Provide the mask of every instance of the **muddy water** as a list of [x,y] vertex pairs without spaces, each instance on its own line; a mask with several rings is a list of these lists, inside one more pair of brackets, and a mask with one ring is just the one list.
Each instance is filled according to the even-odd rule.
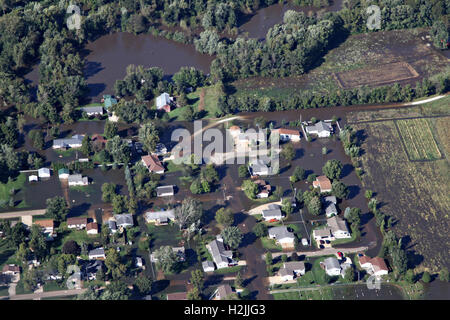
[[311,7],[313,6],[306,7],[294,6],[291,2],[285,3],[280,3],[258,10],[256,14],[250,18],[250,20],[242,25],[239,29],[239,33],[242,34],[247,33],[250,38],[264,39],[269,29],[275,25],[283,22],[284,13],[289,10],[301,11],[308,15],[316,13],[332,11],[339,11],[342,7],[343,0],[335,0],[333,4],[329,7],[323,8]]
[[86,49],[90,52],[86,58],[85,76],[89,86],[91,98],[97,98],[106,93],[113,93],[113,89],[115,81],[124,77],[126,73],[126,67],[131,64],[147,67],[161,67],[164,71],[166,75],[172,75],[184,66],[192,66],[205,72],[208,73],[213,57],[201,54],[196,51],[192,45],[185,45],[167,39],[146,34],[136,35],[121,32],[104,36],[87,45]]

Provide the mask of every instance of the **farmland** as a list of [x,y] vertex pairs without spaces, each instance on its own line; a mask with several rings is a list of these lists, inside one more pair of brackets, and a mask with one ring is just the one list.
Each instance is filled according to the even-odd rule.
[[[376,192],[376,196],[381,205],[381,210],[394,217],[398,222],[394,224],[394,231],[403,238],[410,253],[411,262],[419,270],[428,269],[436,271],[445,266],[450,267],[450,262],[447,252],[441,249],[449,246],[448,230],[450,226],[449,212],[450,208],[450,191],[449,180],[450,176],[449,153],[450,136],[448,131],[449,111],[444,108],[435,108],[436,103],[418,107],[384,110],[378,110],[372,115],[367,110],[362,115],[358,112],[349,114],[348,119],[352,126],[366,137],[362,146],[364,152],[359,158],[365,172],[362,177],[363,186]],[[449,98],[444,98],[438,105],[448,103]]]
[[424,77],[429,77],[443,71],[448,65],[447,59],[432,48],[422,38],[426,31],[422,29],[398,30],[364,34],[352,35],[343,43],[328,52],[319,66],[305,75],[280,79],[263,77],[258,77],[237,81],[233,83],[238,95],[251,93],[257,96],[265,95],[277,98],[285,97],[300,90],[309,90],[314,93],[328,93],[340,87],[351,88],[363,85],[376,86],[397,82],[401,84],[412,84]]

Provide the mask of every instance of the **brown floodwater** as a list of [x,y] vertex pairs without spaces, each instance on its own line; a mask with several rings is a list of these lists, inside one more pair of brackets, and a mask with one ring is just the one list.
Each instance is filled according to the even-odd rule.
[[311,6],[296,6],[290,2],[286,3],[278,3],[261,9],[239,28],[239,34],[247,33],[250,38],[264,39],[269,29],[275,25],[283,22],[284,13],[289,10],[301,11],[308,15],[317,14],[322,12],[339,11],[342,7],[343,0],[335,0],[331,6],[324,8],[319,8]]
[[206,73],[209,73],[211,63],[214,57],[202,54],[196,51],[193,45],[187,45],[163,38],[154,36],[147,34],[134,35],[130,33],[119,32],[103,36],[87,45],[86,48],[89,52],[86,58],[85,75],[90,91],[89,97],[94,98],[98,98],[103,94],[111,94],[116,80],[123,79],[126,74],[126,67],[131,64],[147,67],[161,67],[164,71],[165,75],[170,76],[177,72],[182,66],[191,66],[201,70]]

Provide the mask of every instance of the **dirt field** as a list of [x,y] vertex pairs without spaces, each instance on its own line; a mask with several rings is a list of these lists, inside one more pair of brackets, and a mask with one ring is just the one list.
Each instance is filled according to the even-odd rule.
[[[449,213],[450,209],[450,169],[449,158],[450,136],[448,126],[450,115],[448,108],[441,113],[437,114],[436,109],[432,118],[419,118],[411,120],[410,118],[430,113],[430,107],[419,108],[395,109],[383,111],[377,111],[373,118],[379,119],[390,118],[386,120],[361,120],[371,118],[369,111],[363,114],[351,113],[348,118],[354,128],[361,131],[366,138],[362,146],[364,153],[360,158],[365,172],[363,176],[363,187],[376,191],[376,197],[381,204],[381,210],[399,220],[394,226],[395,232],[400,236],[405,237],[408,249],[412,252],[411,259],[419,271],[428,268],[434,271],[439,271],[443,266],[450,267],[450,259],[448,252],[450,241],[448,234],[450,227]],[[437,151],[441,155],[438,160],[429,161],[437,158]],[[395,122],[399,124],[402,129],[398,130]]]
[[371,86],[380,85],[384,85],[395,82],[417,78],[419,75],[413,67],[406,62],[398,62],[394,63],[384,64],[376,67],[349,71],[333,74],[341,88],[347,89],[367,85]]
[[310,90],[314,92],[326,93],[338,88],[341,84],[336,80],[336,75],[341,79],[343,87],[347,88],[366,84],[370,86],[375,86],[387,84],[397,81],[401,84],[409,84],[413,85],[424,77],[432,76],[448,68],[448,59],[441,53],[434,49],[424,37],[429,32],[424,29],[416,29],[412,30],[398,30],[352,35],[343,43],[326,54],[320,66],[306,74],[301,76],[279,79],[263,77],[259,77],[236,81],[234,85],[238,92],[243,94],[251,92],[257,95],[266,95],[280,98],[297,92],[299,88]]

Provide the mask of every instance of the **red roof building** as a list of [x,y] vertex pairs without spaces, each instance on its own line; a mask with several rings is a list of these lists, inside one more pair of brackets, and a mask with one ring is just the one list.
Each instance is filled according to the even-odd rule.
[[164,173],[165,169],[163,165],[161,163],[156,155],[145,155],[147,156],[142,156],[142,162],[149,171],[150,172],[152,172],[160,174]]

